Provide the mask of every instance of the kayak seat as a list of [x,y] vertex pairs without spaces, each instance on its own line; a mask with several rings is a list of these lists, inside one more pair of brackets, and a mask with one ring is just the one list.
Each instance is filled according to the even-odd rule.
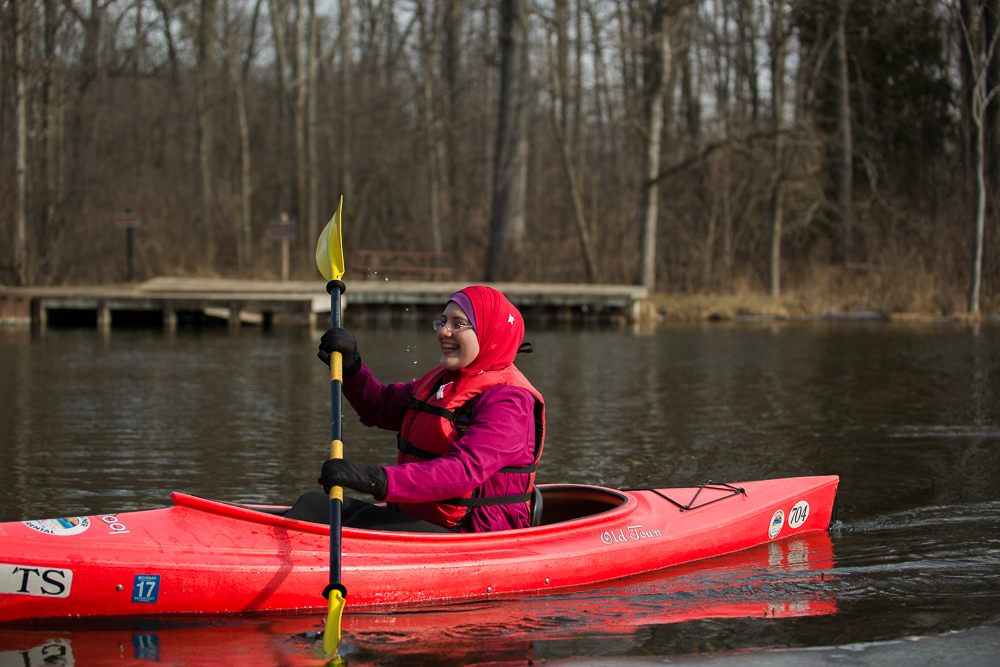
[[530,502],[530,527],[536,527],[541,525],[543,506],[543,500],[541,491],[537,486],[533,486],[533,491],[532,498]]

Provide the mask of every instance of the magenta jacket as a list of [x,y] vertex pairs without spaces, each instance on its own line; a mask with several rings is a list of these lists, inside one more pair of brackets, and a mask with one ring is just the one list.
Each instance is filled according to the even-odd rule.
[[[384,500],[391,502],[425,502],[455,498],[480,487],[491,496],[522,494],[527,491],[528,475],[495,475],[501,468],[530,466],[533,462],[535,430],[534,415],[534,397],[524,389],[507,385],[490,387],[474,400],[470,426],[462,438],[455,442],[447,453],[437,459],[384,467],[388,478],[388,491]],[[363,424],[397,432],[401,427],[405,408],[417,381],[383,385],[363,363],[357,375],[343,378],[343,392]],[[468,516],[455,528],[459,532],[483,532],[528,527],[530,519],[526,505],[522,504],[471,508]]]

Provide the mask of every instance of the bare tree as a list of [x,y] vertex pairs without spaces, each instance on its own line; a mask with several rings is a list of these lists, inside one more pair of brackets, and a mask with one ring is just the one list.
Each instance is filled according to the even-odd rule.
[[433,251],[439,253],[443,251],[441,224],[441,210],[443,175],[445,158],[440,115],[437,109],[437,79],[435,64],[441,52],[445,13],[442,9],[440,0],[433,2],[433,6],[429,7],[431,0],[417,0],[420,41],[420,57],[422,68],[422,108],[424,125],[428,183],[428,191],[431,237]]
[[772,128],[774,135],[771,212],[770,295],[776,299],[781,295],[781,246],[783,230],[784,158],[784,146],[785,60],[788,35],[785,30],[785,0],[771,0],[771,68],[772,90]]
[[[581,162],[574,160],[570,126],[570,118],[567,112],[570,102],[568,67],[566,61],[568,57],[565,2],[561,0],[556,3],[556,10],[554,18],[556,45],[552,45],[552,34],[548,35],[550,83],[552,91],[551,120],[560,150],[563,166],[567,179],[575,224],[582,252],[588,282],[596,282],[598,273],[596,254],[591,238],[590,227],[585,214],[580,183],[582,173]],[[577,120],[575,136],[580,137],[579,122]],[[580,117],[579,104],[576,104],[576,119]],[[579,149],[582,154],[583,148],[581,142]]]
[[200,0],[200,18],[197,25],[197,88],[196,95],[198,114],[199,140],[199,161],[201,178],[202,214],[202,229],[204,236],[205,265],[208,270],[214,269],[216,254],[214,222],[214,176],[212,155],[214,146],[214,130],[212,111],[214,103],[212,94],[213,72],[215,64],[216,27],[217,15],[217,0]]
[[65,151],[63,126],[64,126],[65,103],[62,79],[62,65],[57,54],[57,45],[63,14],[56,0],[44,0],[44,98],[43,103],[45,110],[45,174],[46,178],[44,222],[50,232],[56,224],[60,206],[64,197],[63,158]]
[[29,272],[27,226],[27,96],[26,86],[27,70],[25,55],[25,41],[27,29],[27,0],[11,0],[14,32],[14,45],[15,127],[15,221],[13,267],[18,284],[25,285],[29,283]]
[[307,221],[308,237],[307,243],[315,243],[320,231],[319,198],[318,132],[319,128],[317,118],[317,91],[320,55],[319,20],[317,16],[315,0],[309,0],[309,24],[308,35],[306,128],[307,148],[306,160],[308,177],[308,182],[300,187],[308,187]]
[[242,50],[239,21],[242,16],[241,12],[230,18],[228,0],[224,4],[227,27],[227,37],[223,54],[226,60],[235,96],[235,115],[238,123],[240,177],[238,209],[240,213],[239,222],[236,226],[237,234],[237,265],[241,271],[248,271],[252,265],[253,249],[252,226],[252,205],[253,185],[249,114],[246,91],[247,73],[254,54],[257,20],[262,0],[256,0],[250,25],[247,40],[245,61],[241,54]]
[[[290,92],[292,85],[290,71],[288,37],[289,30],[288,21],[291,4],[291,0],[268,0],[275,56],[274,64],[278,77],[277,123],[280,132],[284,132],[287,115],[292,106]],[[278,187],[276,207],[279,215],[287,212],[290,202],[288,178],[284,166],[284,142],[279,140],[276,144],[277,161],[281,165],[276,176]]]
[[345,102],[351,99],[352,91],[352,69],[351,62],[352,42],[351,37],[352,29],[350,0],[340,0],[339,7],[339,21],[338,44],[340,59],[339,96],[340,104],[335,105],[340,123],[340,159],[341,179],[340,188],[346,200],[353,202],[353,194],[354,190],[351,161],[351,141],[352,129],[350,109]]
[[528,32],[529,10],[527,0],[502,0],[500,41],[501,65],[499,111],[494,176],[492,211],[490,221],[491,236],[486,279],[494,281],[515,279],[520,272],[523,259],[526,228],[525,205],[527,187],[529,94],[528,89]]
[[968,312],[978,313],[980,308],[983,256],[984,249],[987,190],[985,156],[987,110],[991,102],[1000,92],[1000,86],[988,87],[992,62],[996,58],[1000,36],[1000,25],[990,22],[995,27],[992,33],[986,34],[983,40],[977,39],[980,28],[991,8],[988,0],[984,0],[972,8],[971,25],[967,23],[965,14],[958,7],[956,12],[961,29],[972,77],[970,95],[970,118],[973,124],[973,135],[972,139],[974,191],[975,200],[973,230],[973,254],[968,301]]
[[640,283],[652,291],[656,284],[656,258],[660,160],[663,130],[664,104],[668,77],[673,65],[673,46],[671,41],[675,20],[686,4],[683,0],[656,0],[652,4],[648,24],[648,34],[644,51],[645,69],[644,139],[643,182],[641,189],[640,224],[641,266]]
[[853,194],[853,143],[850,92],[849,63],[849,55],[847,46],[846,29],[850,0],[838,0],[839,11],[835,36],[837,60],[837,127],[839,162],[838,201],[841,228],[840,237],[842,259],[845,264],[852,258]]

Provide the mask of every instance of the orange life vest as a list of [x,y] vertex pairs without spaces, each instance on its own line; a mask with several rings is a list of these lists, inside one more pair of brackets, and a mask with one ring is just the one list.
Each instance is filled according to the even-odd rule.
[[484,372],[464,380],[458,390],[445,396],[447,384],[440,387],[444,369],[438,366],[418,381],[405,412],[398,440],[398,464],[425,461],[442,456],[464,434],[471,420],[471,401],[489,387],[500,385],[516,386],[527,390],[534,398],[535,441],[532,465],[523,467],[504,467],[495,474],[529,474],[526,493],[510,496],[480,497],[480,489],[471,491],[460,498],[424,503],[391,503],[394,509],[441,526],[453,528],[463,519],[472,507],[525,503],[531,499],[537,465],[543,449],[545,422],[543,397],[513,364],[503,370]]

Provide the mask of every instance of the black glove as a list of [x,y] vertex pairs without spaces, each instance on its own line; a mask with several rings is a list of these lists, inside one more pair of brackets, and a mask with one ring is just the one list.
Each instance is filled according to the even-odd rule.
[[327,330],[322,337],[319,346],[318,358],[329,366],[330,362],[330,357],[333,352],[340,352],[343,357],[343,363],[342,370],[345,377],[354,376],[361,368],[361,358],[358,352],[355,336],[348,330],[340,327]]
[[325,462],[322,468],[321,476],[318,481],[328,495],[332,486],[339,486],[349,488],[359,492],[373,495],[376,500],[380,500],[384,498],[387,492],[387,474],[381,466],[374,465],[366,467],[357,461],[342,459],[330,459]]

